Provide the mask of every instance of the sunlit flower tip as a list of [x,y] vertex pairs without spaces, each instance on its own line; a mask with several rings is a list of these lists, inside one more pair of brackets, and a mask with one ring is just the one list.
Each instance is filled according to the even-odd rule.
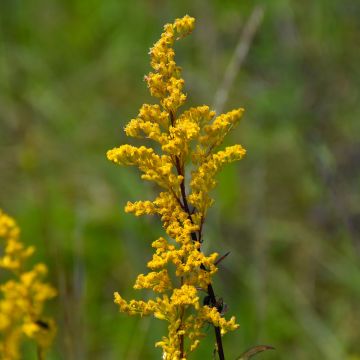
[[119,305],[125,302],[126,301],[122,298],[118,292],[115,292],[114,295],[114,303],[119,304]]
[[176,19],[173,25],[177,32],[180,36],[185,36],[192,32],[195,26],[195,18],[188,16],[190,15],[186,15],[182,18],[178,19]]

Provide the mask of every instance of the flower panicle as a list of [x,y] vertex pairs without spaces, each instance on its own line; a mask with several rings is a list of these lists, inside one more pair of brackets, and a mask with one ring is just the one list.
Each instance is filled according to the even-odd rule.
[[147,264],[150,271],[137,277],[134,289],[150,289],[157,294],[156,298],[147,301],[139,300],[127,301],[115,292],[115,302],[121,311],[133,315],[152,315],[168,323],[168,334],[155,344],[163,349],[163,359],[186,359],[189,354],[197,348],[204,333],[204,326],[209,323],[218,328],[222,335],[238,328],[234,316],[227,320],[215,304],[215,297],[210,304],[205,304],[199,289],[208,290],[218,269],[216,265],[218,254],[214,252],[207,255],[202,251],[203,235],[203,227],[208,209],[213,203],[210,193],[216,185],[216,176],[225,164],[242,159],[247,151],[239,144],[219,149],[227,135],[237,126],[243,115],[244,109],[240,108],[218,115],[206,105],[193,107],[180,113],[179,109],[185,103],[184,82],[181,76],[181,68],[175,63],[174,42],[190,34],[194,30],[195,19],[187,15],[171,24],[166,24],[160,38],[150,50],[150,63],[153,70],[144,77],[151,95],[158,99],[159,104],[146,104],[142,105],[136,118],[132,119],[124,128],[126,135],[134,138],[151,140],[155,143],[154,147],[137,146],[125,144],[108,151],[107,156],[110,161],[123,166],[135,166],[140,170],[142,179],[155,182],[162,190],[154,200],[127,202],[124,210],[137,216],[148,215],[155,215],[160,218],[166,235],[152,242],[154,254]]

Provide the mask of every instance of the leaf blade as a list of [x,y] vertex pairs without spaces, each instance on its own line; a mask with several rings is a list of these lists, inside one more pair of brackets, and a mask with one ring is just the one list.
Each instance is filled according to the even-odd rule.
[[258,345],[249,349],[242,354],[235,360],[247,360],[261,352],[268,350],[275,350],[275,348],[271,346],[267,345]]

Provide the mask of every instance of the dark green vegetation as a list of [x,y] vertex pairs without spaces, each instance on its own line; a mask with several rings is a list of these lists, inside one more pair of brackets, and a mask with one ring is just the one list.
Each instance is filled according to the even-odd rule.
[[[137,273],[144,270],[151,253],[150,242],[162,233],[158,220],[125,214],[122,209],[127,200],[152,198],[153,186],[139,180],[135,169],[117,167],[106,160],[105,151],[125,141],[122,128],[144,102],[152,102],[142,78],[149,69],[148,48],[158,39],[163,24],[187,13],[197,18],[196,32],[177,46],[177,62],[183,67],[190,104],[211,103],[236,46],[241,30],[257,1],[166,1],[37,0],[31,1],[1,0],[0,8],[0,206],[17,219],[22,229],[24,241],[36,244],[38,260],[43,258],[51,270],[50,275],[60,294],[48,310],[57,316],[59,327],[57,342],[48,359],[160,359],[160,351],[153,345],[163,332],[157,321],[127,317],[118,313],[111,294],[116,290],[128,299],[138,295],[131,287]],[[215,205],[210,212],[205,231],[208,249],[232,253],[223,261],[214,288],[229,306],[229,313],[237,315],[241,328],[224,338],[227,359],[232,359],[253,345],[265,343],[275,346],[277,350],[259,354],[259,359],[340,360],[360,359],[359,329],[360,325],[360,104],[360,3],[355,0],[329,0],[307,1],[275,0],[267,3],[263,22],[232,88],[224,110],[245,106],[245,118],[228,143],[241,143],[249,152],[244,160],[226,168],[220,176]],[[211,359],[213,335],[209,328],[209,335],[194,358]],[[34,359],[29,349],[27,359]]]

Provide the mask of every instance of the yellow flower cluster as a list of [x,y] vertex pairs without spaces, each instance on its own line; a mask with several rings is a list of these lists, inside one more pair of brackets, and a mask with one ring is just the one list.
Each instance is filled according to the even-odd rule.
[[[186,95],[183,91],[184,81],[181,77],[181,70],[175,62],[174,42],[191,33],[194,27],[195,19],[187,16],[166,25],[160,39],[150,51],[152,71],[145,78],[151,94],[159,99],[160,104],[142,106],[137,117],[131,120],[124,129],[127,136],[154,140],[163,153],[158,155],[154,149],[141,146],[123,145],[108,151],[107,158],[117,164],[136,166],[142,173],[141,178],[157,183],[163,190],[153,201],[128,202],[124,210],[137,215],[159,215],[168,238],[160,237],[151,244],[155,251],[147,265],[151,272],[138,275],[134,288],[139,289],[151,289],[160,295],[155,300],[143,301],[132,300],[128,302],[121,297],[119,293],[115,293],[115,301],[119,306],[121,311],[133,315],[137,314],[141,316],[152,314],[157,318],[168,322],[168,335],[155,345],[163,348],[163,358],[169,360],[186,359],[189,353],[196,349],[203,335],[203,327],[209,323],[218,329],[218,334],[223,334],[238,327],[234,317],[227,321],[215,303],[216,299],[212,287],[212,277],[217,271],[216,261],[218,257],[217,252],[207,255],[202,252],[202,232],[206,214],[213,201],[208,194],[216,185],[215,175],[219,172],[224,164],[239,160],[245,155],[245,150],[239,145],[230,146],[222,150],[218,149],[227,134],[238,124],[244,110],[240,108],[218,116],[206,105],[191,108],[181,114],[177,114],[179,108],[186,101]],[[201,290],[205,291],[213,299],[206,305],[201,298]],[[186,183],[186,174],[190,188],[187,194]],[[193,171],[188,174],[188,163]]]
[[20,242],[19,237],[20,231],[14,220],[2,211],[0,209],[0,237],[5,241],[3,245],[4,250],[0,260],[0,268],[10,271],[11,278],[4,283],[0,287],[1,296],[0,301],[0,349],[1,359],[8,360],[13,360],[20,359],[20,346],[23,335],[34,340],[38,347],[40,354],[43,354],[50,345],[55,334],[55,324],[52,319],[44,318],[42,314],[44,305],[47,300],[53,298],[56,294],[55,289],[42,281],[48,270],[45,265],[41,263],[37,264],[30,270],[25,270],[25,262],[34,252],[34,247],[26,247]]

